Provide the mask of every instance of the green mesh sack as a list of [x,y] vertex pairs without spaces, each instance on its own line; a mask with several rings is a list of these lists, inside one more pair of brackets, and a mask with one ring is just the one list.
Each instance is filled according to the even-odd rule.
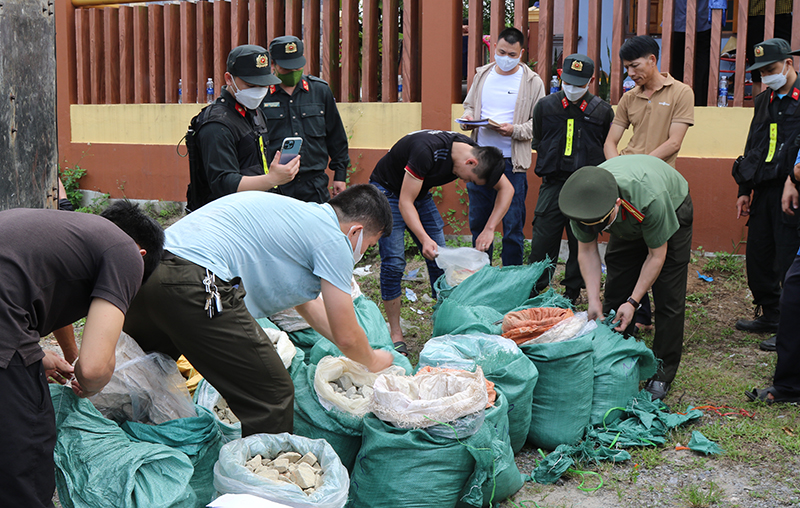
[[474,372],[476,364],[481,367],[486,378],[495,383],[495,387],[503,393],[508,402],[508,433],[513,451],[517,452],[524,446],[530,426],[532,396],[538,377],[538,370],[513,341],[497,336],[476,334],[472,335],[448,335],[434,338],[428,341],[421,352],[417,369],[427,366],[457,368]]
[[574,444],[581,439],[584,429],[589,423],[592,409],[593,391],[593,354],[592,333],[565,341],[552,343],[524,345],[520,348],[538,369],[539,377],[533,393],[531,424],[527,439],[533,446],[551,450],[562,444]]
[[292,332],[288,332],[289,338],[299,351],[303,351],[305,363],[310,363],[310,352],[314,345],[321,341],[326,341],[325,337],[320,334],[312,328],[307,328],[302,330]]
[[61,505],[67,508],[95,508],[101,506],[120,508],[195,508],[198,504],[197,498],[189,483],[194,471],[190,459],[180,451],[158,444],[132,442],[124,431],[114,422],[102,416],[89,400],[78,398],[69,387],[50,385],[50,393],[55,411],[57,435],[54,453],[56,484]]
[[[486,410],[483,426],[488,426],[493,433],[492,442],[492,449],[493,463],[490,474],[484,482],[481,489],[483,496],[482,507],[494,506],[499,502],[513,495],[522,488],[525,478],[520,472],[515,462],[509,434],[509,403],[501,390],[498,389],[494,406]],[[466,508],[470,505],[460,500],[456,506],[460,508]]]
[[472,506],[481,506],[483,502],[483,484],[491,478],[493,455],[492,443],[494,430],[490,425],[482,425],[475,434],[458,440],[445,437],[434,436],[425,429],[400,429],[382,421],[370,414],[364,418],[362,443],[351,478],[349,498],[347,506],[353,508],[413,508],[454,507],[460,500]]
[[351,472],[361,445],[363,419],[333,407],[329,412],[320,403],[314,384],[316,365],[312,364],[303,367],[303,373],[294,377],[295,394],[294,401],[294,434],[314,439],[324,439],[329,443],[341,460],[342,464]]
[[[377,305],[364,296],[359,296],[354,301],[354,306],[359,324],[366,333],[370,346],[375,349],[382,349],[392,352],[394,359],[393,364],[402,367],[408,375],[412,373],[413,369],[408,359],[403,355],[395,351],[389,330]],[[308,356],[309,364],[317,364],[324,356],[344,356],[337,346],[330,341],[323,338],[310,349]]]
[[439,307],[433,315],[433,328],[432,333],[433,337],[447,335],[467,335],[481,333],[491,335],[498,335],[502,333],[502,328],[501,324],[504,314],[487,306],[463,304],[448,298]]
[[194,490],[199,504],[203,506],[211,501],[215,492],[213,485],[213,467],[218,458],[219,451],[223,443],[222,435],[218,426],[216,416],[206,408],[196,405],[197,416],[172,420],[158,425],[151,425],[135,422],[125,422],[120,426],[133,442],[140,442],[161,444],[185,453],[191,460],[194,471],[189,484]]
[[433,286],[437,296],[436,295],[437,300],[433,308],[434,313],[442,303],[442,302],[448,298],[454,287],[449,285],[446,281],[445,275],[443,274],[436,280]]
[[593,333],[593,346],[594,380],[592,410],[590,424],[601,425],[604,419],[608,423],[620,417],[623,413],[618,410],[609,412],[611,408],[625,407],[630,398],[638,394],[640,381],[648,379],[656,373],[656,363],[652,351],[642,342],[632,338],[626,339],[622,334],[615,332],[608,319],[603,323],[598,323],[598,327]]

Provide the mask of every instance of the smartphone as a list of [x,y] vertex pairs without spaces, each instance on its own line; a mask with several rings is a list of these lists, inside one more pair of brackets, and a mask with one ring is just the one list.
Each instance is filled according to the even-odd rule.
[[303,139],[299,137],[288,137],[283,140],[280,150],[281,154],[280,160],[280,164],[286,164],[298,156],[303,142]]

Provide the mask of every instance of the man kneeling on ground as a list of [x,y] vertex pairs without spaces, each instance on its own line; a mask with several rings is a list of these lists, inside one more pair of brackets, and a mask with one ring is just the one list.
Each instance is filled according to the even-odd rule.
[[383,235],[392,233],[392,215],[387,199],[371,185],[356,185],[338,194],[326,204],[306,203],[280,195],[251,191],[227,195],[208,204],[177,222],[166,231],[165,254],[158,269],[131,305],[124,328],[146,351],[158,350],[177,359],[181,354],[220,392],[242,423],[242,434],[293,432],[293,387],[291,379],[278,354],[256,319],[294,307],[317,332],[334,342],[344,354],[376,373],[392,364],[391,352],[372,349],[356,317],[350,293],[354,263]]

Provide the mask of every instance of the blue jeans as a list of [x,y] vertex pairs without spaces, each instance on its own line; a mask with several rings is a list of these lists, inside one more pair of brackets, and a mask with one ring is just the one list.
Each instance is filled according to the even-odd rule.
[[[393,216],[393,226],[391,235],[381,238],[378,243],[381,262],[380,273],[381,295],[384,301],[392,300],[401,296],[401,280],[406,266],[404,234],[407,228],[399,209],[399,200],[397,195],[372,180],[370,183],[383,192],[389,201]],[[420,220],[425,231],[439,246],[445,246],[445,239],[443,231],[444,223],[431,195],[426,196],[414,202]],[[434,299],[436,295],[432,285],[445,272],[435,264],[435,261],[426,260],[430,281]],[[411,237],[422,253],[422,244],[413,233],[409,230]]]
[[[527,172],[514,173],[511,158],[506,158],[504,173],[514,187],[515,193],[508,211],[502,220],[503,234],[501,258],[503,266],[519,265],[523,264],[524,238],[523,229],[526,217],[526,210],[525,203],[528,187]],[[472,233],[474,247],[477,238],[483,230],[492,212],[497,194],[496,190],[468,182],[467,186],[469,198],[469,226]],[[487,252],[491,260],[493,251],[491,247]]]

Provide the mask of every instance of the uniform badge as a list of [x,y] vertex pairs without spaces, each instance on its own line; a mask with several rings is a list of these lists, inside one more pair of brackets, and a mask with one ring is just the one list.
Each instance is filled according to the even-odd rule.
[[580,106],[580,110],[583,112],[585,112],[585,110],[588,105],[587,101],[585,100],[583,100]]
[[567,99],[566,98],[562,98],[561,101],[563,108],[565,109],[568,107],[569,103]]
[[290,42],[285,45],[285,54],[294,53],[297,51],[297,46],[295,42]]
[[571,69],[578,72],[582,72],[583,68],[583,62],[576,60],[574,60],[571,65]]
[[303,79],[302,81],[302,85],[303,89],[307,92],[309,91],[309,84],[307,80]]
[[256,56],[256,67],[259,68],[267,67],[269,64],[268,58],[266,54],[261,54]]
[[764,50],[762,46],[756,46],[754,50],[754,53],[756,57],[763,57],[764,55]]
[[275,108],[280,107],[280,102],[265,102],[264,104],[263,102],[263,107],[270,108]]
[[800,99],[800,90],[796,89],[798,88],[793,88],[792,97],[793,100],[798,100],[799,97]]
[[269,85],[268,89],[270,94],[274,94],[275,92],[275,85]]

